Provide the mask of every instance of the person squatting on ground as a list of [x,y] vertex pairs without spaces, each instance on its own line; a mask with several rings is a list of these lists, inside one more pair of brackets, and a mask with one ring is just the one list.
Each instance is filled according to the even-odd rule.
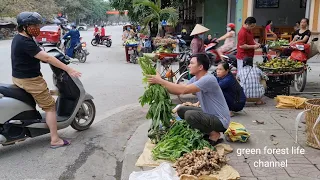
[[18,29],[18,33],[12,41],[11,50],[12,76],[13,83],[27,92],[32,95],[36,102],[46,113],[46,122],[50,130],[51,140],[51,147],[55,148],[71,144],[66,140],[64,140],[59,137],[57,131],[57,121],[55,105],[55,100],[50,93],[46,81],[44,80],[40,71],[40,61],[48,63],[67,72],[71,76],[76,77],[80,77],[82,74],[64,64],[54,57],[49,55],[37,45],[33,38],[38,36],[40,33],[40,24],[42,24],[42,19],[41,15],[35,12],[22,12],[17,17]]
[[217,67],[217,79],[226,101],[230,111],[230,116],[234,116],[233,112],[237,112],[242,111],[246,103],[246,97],[242,88],[234,76],[230,71],[229,63],[225,62],[220,62]]
[[188,85],[171,83],[161,78],[158,72],[156,76],[149,76],[148,81],[151,84],[159,84],[163,86],[172,94],[178,95],[185,94],[196,94],[202,108],[184,106],[180,106],[177,111],[180,118],[185,119],[190,126],[194,128],[198,129],[205,134],[211,144],[214,145],[221,142],[220,136],[220,132],[225,132],[228,127],[230,122],[230,118],[229,109],[225,99],[217,81],[216,77],[212,74],[207,72],[210,66],[210,61],[206,54],[202,53],[198,54],[194,54],[190,62],[189,69],[191,74],[195,76],[190,80]]
[[253,63],[253,58],[245,58],[243,61],[243,67],[240,71],[237,77],[240,81],[240,85],[241,85],[245,94],[248,99],[252,99],[254,100],[256,105],[261,105],[266,103],[262,101],[262,98],[265,93],[265,89],[262,83],[261,84],[262,80],[266,79],[266,77],[264,73],[259,68],[254,66]]

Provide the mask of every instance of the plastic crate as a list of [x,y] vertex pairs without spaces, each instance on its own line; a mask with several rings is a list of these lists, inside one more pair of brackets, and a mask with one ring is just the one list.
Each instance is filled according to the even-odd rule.
[[285,95],[289,96],[290,94],[290,85],[284,84],[279,83],[277,86],[267,86],[266,90],[265,91],[265,96],[271,98],[273,98],[277,96],[278,95]]
[[266,82],[268,87],[272,87],[279,86],[288,85],[290,86],[294,78],[293,76],[268,76],[268,80]]

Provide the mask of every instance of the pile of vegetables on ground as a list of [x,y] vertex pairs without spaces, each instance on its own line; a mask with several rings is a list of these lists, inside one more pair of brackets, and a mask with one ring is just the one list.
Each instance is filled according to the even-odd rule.
[[[150,107],[146,116],[147,119],[151,119],[152,123],[148,131],[148,136],[155,144],[159,142],[164,134],[165,134],[170,127],[170,122],[173,118],[172,113],[172,109],[173,105],[169,94],[167,90],[162,86],[158,84],[148,85],[145,89],[144,94],[138,99],[142,106],[148,104]],[[151,58],[144,56],[139,58],[139,63],[143,72],[144,77],[143,81],[147,84],[147,75],[155,75],[156,71],[151,62]]]
[[183,121],[176,121],[169,130],[168,132],[162,139],[155,147],[152,152],[153,157],[155,160],[160,159],[165,160],[174,161],[180,157],[185,153],[188,153],[193,151],[194,150],[200,150],[206,147],[210,147],[213,148],[203,137],[203,135],[199,130],[193,129],[188,125],[186,121],[182,120]]
[[264,63],[259,63],[258,66],[260,68],[263,70],[265,70],[275,72],[293,72],[300,71],[304,66],[303,62],[290,60],[288,59],[275,58],[271,60]]
[[[179,175],[185,174],[197,176],[213,174],[220,169],[226,162],[226,157],[219,155],[215,148],[211,146],[209,142],[203,137],[204,135],[199,130],[191,128],[185,120],[178,121],[173,119],[172,109],[173,105],[168,92],[165,88],[160,85],[157,84],[153,85],[148,85],[145,90],[144,94],[139,99],[142,106],[148,104],[150,107],[146,116],[147,119],[151,119],[152,123],[148,131],[148,136],[154,144],[156,144],[152,152],[152,156],[154,160],[160,159],[175,162],[174,166],[176,169]],[[151,62],[152,62],[151,57],[144,56],[139,58],[139,63],[143,72],[144,77],[143,82],[146,83],[148,75],[155,75],[156,71]]]
[[206,147],[202,150],[195,150],[190,153],[185,154],[175,162],[174,167],[178,173],[179,177],[183,174],[193,175],[198,177],[202,175],[206,175],[215,174],[220,170],[222,166],[226,164],[227,160],[227,159],[225,155],[220,155],[218,152]]
[[282,46],[288,46],[289,44],[289,40],[283,39],[278,39],[280,40],[272,41],[268,42],[269,48],[278,48]]

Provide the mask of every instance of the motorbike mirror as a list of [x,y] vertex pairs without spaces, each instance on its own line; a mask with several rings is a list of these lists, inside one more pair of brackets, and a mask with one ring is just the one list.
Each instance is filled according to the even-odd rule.
[[312,40],[313,42],[318,41],[318,38],[313,38]]

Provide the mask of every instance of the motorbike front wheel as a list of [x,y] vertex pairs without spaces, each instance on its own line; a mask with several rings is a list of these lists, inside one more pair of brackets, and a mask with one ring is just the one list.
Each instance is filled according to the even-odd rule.
[[85,100],[82,104],[80,108],[77,113],[75,118],[71,124],[71,127],[76,130],[79,131],[87,130],[91,125],[93,122],[95,118],[96,111],[95,106],[92,100]]
[[97,46],[98,44],[96,41],[96,39],[92,39],[91,43],[93,47],[94,46]]
[[81,63],[85,63],[86,61],[87,55],[85,51],[84,50],[80,50],[76,52],[76,57],[79,61]]
[[302,74],[295,74],[294,79],[294,84],[295,90],[299,92],[303,92],[305,88],[306,84],[307,76],[307,70],[306,68]]
[[106,45],[107,47],[111,47],[112,43],[110,40],[107,40]]

